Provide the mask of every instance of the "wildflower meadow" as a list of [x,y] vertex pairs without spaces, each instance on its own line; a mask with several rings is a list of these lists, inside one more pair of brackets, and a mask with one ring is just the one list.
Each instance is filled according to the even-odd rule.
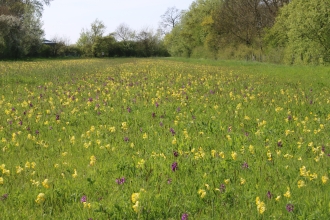
[[318,73],[316,68],[310,72],[284,72],[289,69],[296,70],[301,67],[278,67],[265,64],[241,64],[234,65],[184,61],[169,59],[78,59],[74,60],[55,60],[0,62],[0,219],[197,219],[330,219],[330,70],[325,67],[323,73]]

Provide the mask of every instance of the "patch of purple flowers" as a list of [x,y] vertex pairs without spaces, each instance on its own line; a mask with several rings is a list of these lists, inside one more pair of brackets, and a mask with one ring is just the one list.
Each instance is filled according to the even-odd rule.
[[82,196],[80,202],[81,200],[81,203],[87,202],[87,196],[83,195],[85,196]]
[[181,220],[187,220],[188,218],[188,214],[186,213],[184,213],[181,218]]
[[171,168],[173,172],[177,170],[178,169],[178,165],[177,162],[174,162],[171,166]]
[[116,179],[116,183],[119,185],[120,185],[124,184],[126,180],[125,179],[123,176],[122,178],[120,178]]
[[290,203],[286,205],[286,210],[289,212],[293,212],[294,208],[293,204],[290,204]]

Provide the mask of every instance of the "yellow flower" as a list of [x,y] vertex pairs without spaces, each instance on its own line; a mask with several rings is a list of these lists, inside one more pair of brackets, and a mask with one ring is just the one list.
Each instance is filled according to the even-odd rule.
[[274,199],[277,201],[279,201],[281,197],[282,196],[278,196]]
[[202,199],[203,198],[206,196],[206,191],[202,189],[200,189],[199,188],[198,193]]
[[175,137],[174,137],[172,141],[172,143],[173,145],[177,144],[177,141]]
[[303,166],[300,168],[300,176],[308,176],[309,174],[309,170],[307,173],[306,168],[307,167]]
[[42,183],[43,187],[48,188],[49,188],[48,181],[48,179],[45,179]]
[[74,169],[74,173],[72,175],[73,178],[76,178],[78,175],[76,169]]
[[45,194],[43,193],[39,193],[36,200],[34,201],[39,204],[40,204],[44,202],[45,200]]
[[94,166],[96,162],[96,158],[93,154],[90,158],[90,166]]
[[0,184],[2,185],[4,182],[4,180],[1,176],[0,178]]
[[19,174],[23,171],[23,168],[19,166],[16,166],[16,173]]
[[291,197],[290,188],[288,186],[287,191],[284,195],[285,197],[290,198]]
[[216,150],[211,150],[211,154],[213,158],[214,156],[215,158]]
[[91,204],[86,202],[83,202],[84,208],[91,208]]
[[329,179],[328,176],[324,175],[326,176],[322,176],[322,183],[325,184],[328,180]]
[[112,134],[113,133],[116,131],[115,127],[110,127],[109,130]]
[[247,182],[246,181],[244,178],[240,178],[240,184],[243,185]]
[[143,168],[145,163],[145,160],[143,159],[141,159],[136,166],[138,168]]
[[143,139],[147,139],[148,138],[148,134],[146,133],[143,134]]
[[312,180],[317,179],[317,175],[318,174],[314,173],[309,175],[311,181]]
[[131,199],[132,203],[136,203],[138,200],[140,196],[140,193],[134,193],[131,195]]
[[257,209],[260,214],[263,214],[264,213],[266,209],[265,204],[264,202],[260,201],[260,198],[258,197],[257,196],[256,201]]
[[134,205],[132,206],[133,210],[137,213],[139,212],[139,201],[136,201]]
[[205,184],[205,186],[207,189],[208,191],[209,189],[210,188],[208,184]]
[[237,159],[237,153],[236,152],[232,152],[231,155],[232,159],[235,160]]
[[26,162],[25,167],[26,168],[30,168],[31,166],[30,162]]
[[298,188],[300,188],[306,186],[305,182],[303,180],[299,180],[298,183]]
[[225,184],[229,184],[230,183],[230,179],[226,179],[224,180]]
[[249,152],[252,154],[256,153],[254,151],[254,146],[250,145],[249,148]]
[[225,157],[225,156],[224,152],[220,152],[219,155],[220,157],[224,159]]
[[272,155],[270,150],[268,150],[267,153],[268,160],[271,161],[272,159]]

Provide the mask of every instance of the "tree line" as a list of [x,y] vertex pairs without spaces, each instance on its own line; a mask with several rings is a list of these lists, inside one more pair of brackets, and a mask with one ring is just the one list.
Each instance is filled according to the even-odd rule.
[[284,63],[293,64],[295,63],[314,64],[330,63],[330,0],[195,0],[187,11],[182,12],[180,19],[169,33],[165,37],[165,44],[169,52],[173,56],[202,57],[210,58],[242,59]]
[[52,0],[0,0],[0,59],[7,58],[19,58],[29,56],[55,57],[60,56],[111,57],[183,56],[188,57],[220,59],[240,59],[292,64],[319,64],[330,63],[330,0],[195,0],[190,6],[188,10],[183,11],[174,7],[168,8],[164,14],[160,16],[159,27],[156,31],[146,27],[138,31],[132,29],[126,24],[120,24],[113,33],[105,34],[106,27],[104,23],[97,19],[86,29],[82,29],[78,41],[72,46],[66,38],[53,37],[52,44],[43,44],[44,33],[42,26],[41,18],[44,5],[49,5]]

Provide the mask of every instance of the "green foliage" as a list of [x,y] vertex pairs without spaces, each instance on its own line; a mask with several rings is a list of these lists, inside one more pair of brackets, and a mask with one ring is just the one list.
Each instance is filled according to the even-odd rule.
[[280,47],[285,48],[285,53],[284,62],[291,64],[322,64],[330,61],[330,2],[326,0],[301,0],[303,1],[293,0],[281,10],[281,12],[277,18],[274,26],[269,31],[265,38],[268,43],[273,47]]

